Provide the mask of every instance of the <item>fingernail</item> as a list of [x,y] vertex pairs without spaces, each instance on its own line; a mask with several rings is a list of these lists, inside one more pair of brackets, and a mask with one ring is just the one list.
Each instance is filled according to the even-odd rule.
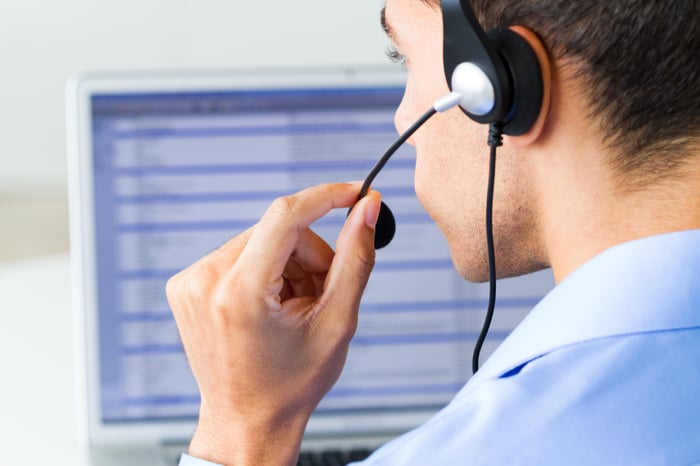
[[377,221],[381,206],[378,193],[372,192],[367,195],[367,205],[365,211],[365,219],[366,225],[370,228],[374,230],[376,226]]

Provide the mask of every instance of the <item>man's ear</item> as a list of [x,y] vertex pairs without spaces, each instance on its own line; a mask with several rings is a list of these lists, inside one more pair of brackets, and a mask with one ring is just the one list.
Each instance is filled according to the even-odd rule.
[[538,118],[532,126],[530,130],[523,134],[518,136],[505,136],[510,144],[516,147],[523,147],[534,143],[541,135],[549,113],[552,89],[552,79],[550,58],[544,45],[538,36],[530,29],[519,25],[510,27],[510,29],[525,39],[531,47],[537,58],[540,65],[542,76],[543,91],[542,106]]

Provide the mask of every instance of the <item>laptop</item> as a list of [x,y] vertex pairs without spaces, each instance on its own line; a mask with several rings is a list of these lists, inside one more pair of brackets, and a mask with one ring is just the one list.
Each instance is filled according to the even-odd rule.
[[[363,179],[396,136],[392,116],[402,97],[404,73],[393,68],[227,70],[200,72],[85,73],[70,80],[67,91],[70,174],[70,209],[78,378],[82,440],[92,465],[175,465],[196,425],[199,397],[163,291],[168,278],[255,222],[274,198],[314,184]],[[488,293],[487,288],[467,283],[454,272],[446,242],[414,196],[413,181],[415,151],[408,144],[399,150],[374,183],[396,215],[397,231],[393,243],[378,252],[376,265],[361,304],[359,325],[342,375],[309,420],[302,448],[304,452],[358,449],[367,452],[425,421],[449,401],[470,376],[471,353],[483,319]],[[500,282],[496,316],[481,360],[487,356],[553,284],[550,273]],[[333,245],[346,213],[337,211],[318,221],[312,228]]]

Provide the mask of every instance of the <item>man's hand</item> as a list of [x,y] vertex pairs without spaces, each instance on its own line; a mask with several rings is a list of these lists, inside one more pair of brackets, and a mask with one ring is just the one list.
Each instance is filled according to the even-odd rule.
[[335,253],[324,241],[309,229],[309,225],[334,208],[347,208],[356,201],[359,190],[358,184],[330,184],[313,187],[275,201],[256,225],[170,279],[167,286],[168,299],[176,320],[189,362],[200,389],[202,399],[198,426],[190,446],[190,454],[226,465],[295,464],[306,422],[318,403],[336,381],[344,364],[349,343],[356,329],[360,299],[374,263],[374,227],[380,206],[380,195],[372,191],[354,207],[337,240]]

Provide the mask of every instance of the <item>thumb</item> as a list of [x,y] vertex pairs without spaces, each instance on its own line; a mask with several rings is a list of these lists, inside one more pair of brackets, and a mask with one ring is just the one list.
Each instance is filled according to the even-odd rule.
[[[381,203],[381,197],[378,191],[371,191],[354,206],[339,235],[336,244],[336,253],[329,271],[324,292],[328,300],[329,308],[337,313],[344,312],[350,313],[347,317],[355,319],[360,300],[375,262],[374,234]],[[346,320],[337,314],[335,318]]]

